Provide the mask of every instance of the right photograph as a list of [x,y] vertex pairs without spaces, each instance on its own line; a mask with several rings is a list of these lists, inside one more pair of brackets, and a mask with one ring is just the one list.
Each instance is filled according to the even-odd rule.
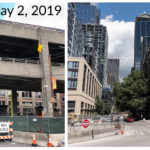
[[68,57],[67,67],[68,91],[68,146],[73,147],[150,147],[150,65],[150,3],[120,3],[116,2],[106,3],[89,3],[91,2],[81,3],[73,2],[68,4],[68,47],[67,51]]

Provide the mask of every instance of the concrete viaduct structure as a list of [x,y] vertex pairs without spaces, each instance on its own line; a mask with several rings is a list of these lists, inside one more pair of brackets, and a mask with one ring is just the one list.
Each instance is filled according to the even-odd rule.
[[[64,71],[65,73],[64,64],[64,40],[65,36],[64,35],[64,31],[62,30],[31,25],[18,23],[14,22],[2,21],[1,19],[0,24],[0,89],[7,89],[12,90],[13,100],[13,104],[14,116],[17,111],[17,96],[16,91],[42,91],[42,100],[45,116],[53,117],[53,110],[52,106],[51,97],[53,92],[52,88],[51,77],[55,77],[57,81],[57,88],[56,92],[64,93]],[[41,53],[37,52],[38,44],[44,45]]]

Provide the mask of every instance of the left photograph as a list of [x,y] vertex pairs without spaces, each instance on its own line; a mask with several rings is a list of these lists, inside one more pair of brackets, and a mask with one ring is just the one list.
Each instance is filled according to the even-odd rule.
[[43,2],[36,4],[31,1],[28,3],[0,3],[0,147],[54,147],[65,147],[65,118],[64,120],[65,112],[65,58],[65,31],[63,26],[64,18],[64,3],[49,3]]

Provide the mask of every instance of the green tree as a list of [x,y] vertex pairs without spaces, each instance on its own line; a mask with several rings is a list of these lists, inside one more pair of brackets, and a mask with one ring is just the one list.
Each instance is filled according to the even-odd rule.
[[103,114],[101,115],[107,114],[105,115],[110,114],[111,110],[111,107],[109,103],[106,103],[97,96],[95,102],[95,112],[98,114]]
[[122,83],[116,83],[113,89],[113,95],[115,99],[115,105],[119,111],[129,111],[134,115],[132,116],[138,117],[146,112],[146,109],[148,101],[148,89],[147,80],[144,75],[143,71],[137,71],[133,70],[126,78],[124,78]]

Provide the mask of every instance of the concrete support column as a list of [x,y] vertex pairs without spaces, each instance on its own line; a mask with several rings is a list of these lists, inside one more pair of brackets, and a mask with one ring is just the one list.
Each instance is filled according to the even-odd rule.
[[53,111],[51,99],[51,78],[50,74],[49,59],[49,51],[47,38],[46,40],[44,36],[39,30],[39,43],[43,45],[43,49],[40,55],[40,62],[42,66],[43,70],[42,87],[42,100],[44,111],[45,116],[52,117],[53,117]]
[[17,116],[17,92],[14,88],[12,91],[13,105],[13,115],[16,116]]

